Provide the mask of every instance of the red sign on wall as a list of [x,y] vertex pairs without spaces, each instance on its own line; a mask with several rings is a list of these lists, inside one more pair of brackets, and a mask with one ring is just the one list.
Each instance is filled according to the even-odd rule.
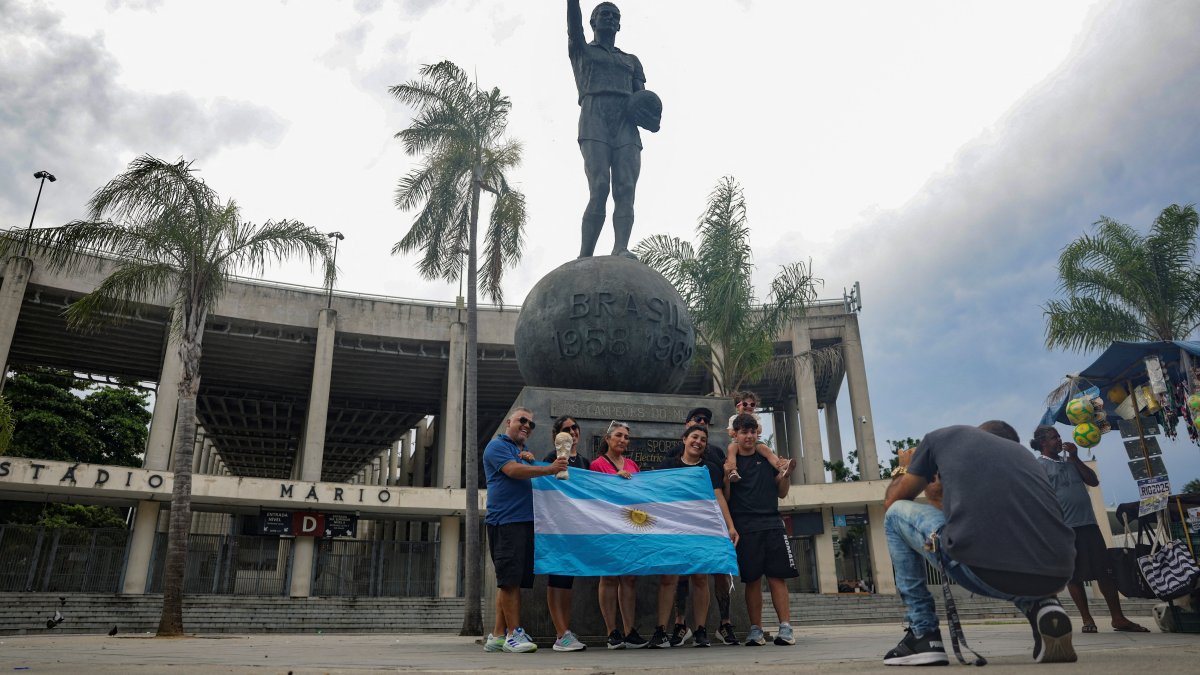
[[325,515],[320,513],[310,512],[293,512],[293,521],[292,534],[299,536],[310,536],[323,537],[325,533]]

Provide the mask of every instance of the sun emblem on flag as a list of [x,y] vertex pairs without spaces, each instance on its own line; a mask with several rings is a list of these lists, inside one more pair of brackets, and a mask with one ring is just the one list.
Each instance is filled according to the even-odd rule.
[[623,515],[626,521],[636,529],[643,530],[651,529],[656,524],[656,518],[645,511],[639,509],[629,508],[623,509]]

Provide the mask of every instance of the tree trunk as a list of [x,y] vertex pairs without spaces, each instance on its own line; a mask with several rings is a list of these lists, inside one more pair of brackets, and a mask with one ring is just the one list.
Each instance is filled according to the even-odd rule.
[[466,373],[464,412],[464,435],[463,444],[466,497],[466,505],[464,522],[465,538],[463,566],[464,570],[464,595],[465,603],[464,618],[460,634],[466,636],[483,635],[480,574],[482,561],[480,551],[478,496],[479,464],[477,418],[477,263],[476,259],[480,193],[482,177],[482,166],[477,164],[473,167],[467,277]]
[[163,575],[163,598],[162,611],[157,636],[162,637],[183,635],[182,606],[184,577],[191,517],[191,494],[193,446],[196,433],[195,413],[196,407],[196,396],[193,392],[179,397],[175,426],[176,432],[174,447],[174,481],[169,521],[168,544]]
[[188,541],[191,524],[191,500],[192,466],[196,433],[196,401],[200,379],[201,343],[208,310],[193,304],[180,322],[179,328],[171,327],[183,331],[179,347],[183,371],[180,379],[174,442],[174,480],[169,522],[168,543],[163,576],[163,604],[157,636],[164,638],[183,635],[182,604]]

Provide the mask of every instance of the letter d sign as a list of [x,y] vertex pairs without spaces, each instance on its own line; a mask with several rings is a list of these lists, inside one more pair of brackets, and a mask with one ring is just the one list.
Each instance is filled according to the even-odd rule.
[[325,527],[324,522],[324,514],[308,512],[297,512],[293,514],[293,534],[300,536],[322,536]]

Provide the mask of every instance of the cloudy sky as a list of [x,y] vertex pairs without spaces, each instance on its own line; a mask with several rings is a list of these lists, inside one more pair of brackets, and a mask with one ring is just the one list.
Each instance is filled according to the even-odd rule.
[[[1040,415],[1045,392],[1096,356],[1044,350],[1041,305],[1054,294],[1056,254],[1103,214],[1145,230],[1163,206],[1200,201],[1200,49],[1200,4],[1185,1],[781,2],[763,0],[625,1],[618,46],[638,55],[665,106],[662,132],[645,134],[635,239],[658,232],[690,236],[710,188],[725,174],[745,185],[760,289],[781,263],[810,259],[829,299],[859,280],[863,296],[862,327],[878,438],[904,438],[947,424],[1007,418],[1027,437]],[[46,186],[36,222],[43,227],[79,217],[89,194],[140,154],[194,160],[206,180],[254,221],[286,217],[347,235],[339,251],[342,290],[452,300],[458,288],[416,277],[412,260],[386,254],[412,220],[392,206],[395,182],[414,165],[393,136],[411,116],[385,89],[413,78],[419,66],[448,58],[512,98],[510,134],[525,144],[525,161],[515,176],[529,199],[531,220],[523,265],[506,276],[506,301],[518,305],[535,280],[578,252],[578,220],[587,195],[574,133],[578,107],[566,53],[563,3],[522,0],[362,0],[337,3],[138,0],[91,2],[0,0],[0,227],[26,227],[38,186],[31,173],[48,169],[60,180]],[[1106,499],[1129,500],[1136,494],[1115,438],[1098,446]],[[1176,487],[1200,475],[1200,448],[1182,443],[1168,446],[1166,460]],[[302,265],[271,270],[270,279],[315,285],[319,278]]]

